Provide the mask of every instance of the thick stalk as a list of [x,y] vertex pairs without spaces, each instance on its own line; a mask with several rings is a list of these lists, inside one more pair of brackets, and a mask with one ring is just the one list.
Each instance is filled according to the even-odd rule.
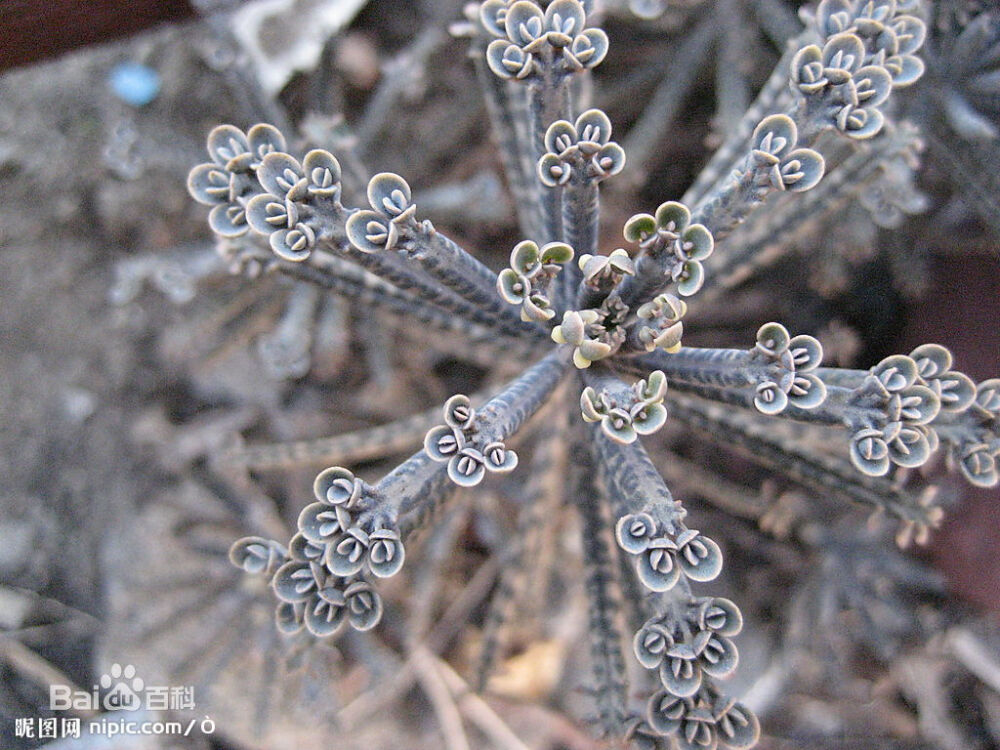
[[278,272],[296,279],[307,281],[356,301],[362,304],[383,307],[409,319],[417,320],[439,330],[456,332],[477,340],[495,336],[496,332],[469,322],[460,317],[423,304],[411,296],[379,278],[336,258],[330,257],[321,260],[317,253],[306,263],[275,262],[273,266]]
[[[549,65],[541,65],[541,70],[545,72],[545,77],[528,85],[529,97],[529,129],[533,161],[535,165],[545,152],[544,137],[549,126],[558,119],[572,120],[572,115],[568,80],[564,76],[556,80]],[[544,217],[542,243],[563,241],[563,226],[560,202],[560,191],[547,189],[542,186],[535,175],[532,175],[539,195]]]
[[627,697],[626,666],[622,651],[621,615],[622,603],[615,593],[620,590],[619,571],[612,559],[612,543],[608,536],[608,528],[614,522],[606,516],[607,500],[595,485],[594,467],[587,450],[580,447],[576,454],[580,456],[578,464],[573,467],[575,483],[573,495],[581,518],[581,531],[584,565],[584,583],[588,596],[588,612],[591,662],[596,684],[595,701],[601,726],[611,736],[621,736],[625,730]]
[[679,503],[675,500],[640,441],[626,445],[618,443],[605,436],[597,425],[590,425],[591,444],[601,464],[611,502],[617,517],[644,512],[652,512],[666,523],[674,524],[682,522],[685,512]]
[[[316,219],[322,220],[318,234],[318,246],[329,253],[345,258],[403,291],[440,309],[487,327],[496,328],[506,335],[532,337],[541,340],[547,337],[543,331],[522,321],[503,304],[496,292],[496,276],[487,268],[434,229],[426,230],[421,224],[412,234],[412,242],[417,248],[409,251],[423,261],[416,264],[394,252],[365,252],[354,247],[349,243],[343,230],[344,224],[352,212],[335,202],[324,202],[313,206]],[[446,274],[453,282],[443,289],[439,283],[441,274]],[[447,269],[448,263],[454,263],[457,268]],[[469,274],[470,278],[461,277],[463,273]]]
[[[574,169],[574,179],[563,189],[562,202],[562,220],[563,230],[566,241],[574,250],[577,258],[584,254],[597,254],[600,213],[598,184],[582,175],[578,176]],[[557,306],[561,309],[571,309],[582,278],[582,273],[576,262],[570,262],[563,267],[557,280],[558,285]]]
[[728,139],[716,152],[705,166],[681,200],[687,206],[695,206],[714,190],[713,185],[721,179],[725,179],[745,153],[753,130],[764,116],[783,110],[792,100],[788,87],[791,60],[804,43],[797,39],[789,44],[757,98],[744,115],[738,126],[733,129]]
[[637,364],[645,371],[662,370],[672,385],[680,382],[721,388],[744,388],[754,386],[774,370],[774,365],[754,355],[754,350],[684,347],[675,353],[659,352],[639,358]]
[[[565,240],[574,250],[578,258],[581,254],[593,254],[597,253],[599,219],[599,188],[597,182],[582,174],[579,180],[574,169],[574,179],[563,188],[562,205],[562,223]],[[577,269],[577,266],[571,264],[568,268]]]
[[[475,427],[479,433],[489,435],[491,440],[505,441],[515,434],[521,427],[545,402],[559,382],[567,366],[568,352],[563,349],[557,349],[531,367],[478,410],[475,419]],[[402,463],[375,485],[370,494],[374,501],[365,511],[395,517],[415,513],[417,518],[424,518],[428,511],[422,506],[433,505],[436,501],[436,496],[446,489],[448,484],[447,466],[430,458],[425,451],[421,450]]]
[[513,328],[532,335],[544,337],[544,333],[535,326],[524,323],[502,300],[496,290],[497,278],[495,273],[447,237],[424,224],[419,224],[415,231],[406,231],[406,236],[402,243],[410,257],[414,258],[426,272],[469,303]]
[[531,367],[479,410],[477,420],[481,421],[480,430],[495,435],[497,440],[505,440],[517,432],[521,427],[546,401],[560,381],[567,368],[570,351],[568,347],[560,347]]
[[528,132],[525,124],[518,124],[519,115],[526,114],[523,102],[526,94],[523,87],[501,79],[488,69],[485,62],[485,45],[477,40],[472,52],[478,80],[485,99],[492,127],[492,131],[499,140],[498,144],[502,163],[513,198],[521,234],[526,237],[540,237],[542,232],[541,212],[534,186],[536,182],[534,165],[530,163],[530,172],[525,168],[529,161],[523,156],[519,131]]
[[671,416],[697,431],[710,440],[733,450],[762,466],[780,471],[793,480],[819,492],[883,509],[901,520],[927,524],[931,523],[927,507],[892,479],[861,474],[846,460],[833,456],[825,456],[800,448],[797,440],[770,429],[761,420],[751,420],[738,412],[684,396],[668,394]]

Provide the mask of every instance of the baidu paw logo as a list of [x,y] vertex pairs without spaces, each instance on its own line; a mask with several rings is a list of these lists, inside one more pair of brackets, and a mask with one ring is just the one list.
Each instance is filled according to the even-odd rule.
[[139,695],[144,689],[144,682],[141,678],[136,676],[136,668],[130,664],[123,666],[114,662],[109,672],[100,677],[100,687],[107,692],[103,699],[104,710],[136,710],[141,707],[142,701]]

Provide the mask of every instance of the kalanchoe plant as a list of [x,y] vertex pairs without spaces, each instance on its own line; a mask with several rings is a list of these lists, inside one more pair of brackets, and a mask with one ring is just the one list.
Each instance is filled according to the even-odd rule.
[[532,79],[550,76],[559,77],[596,67],[607,53],[608,41],[604,32],[598,28],[585,29],[586,12],[582,3],[577,0],[556,0],[543,11],[533,3],[522,0],[513,3],[491,0],[483,4],[481,19],[487,31],[501,38],[491,42],[487,50],[487,60],[492,71],[502,78]]
[[569,245],[559,242],[550,242],[540,248],[533,241],[525,240],[517,245],[511,253],[510,267],[502,270],[497,278],[497,290],[505,302],[521,305],[521,317],[523,321],[545,322],[555,315],[550,298],[547,293],[552,282],[562,265],[573,259],[574,251]]
[[470,487],[480,483],[488,471],[502,473],[513,471],[517,465],[518,459],[514,451],[507,449],[502,439],[484,429],[483,420],[478,420],[468,398],[462,394],[449,398],[444,407],[445,424],[434,428],[427,433],[424,443],[424,450],[434,461],[447,462],[449,479],[459,486]]
[[659,348],[670,353],[676,353],[680,348],[683,326],[682,319],[687,310],[686,303],[673,295],[664,293],[645,303],[636,310],[636,317],[646,322],[637,324],[633,331],[634,335],[632,343],[637,349],[641,347],[649,352]]
[[[694,592],[723,571],[723,550],[708,535],[685,525],[686,509],[675,499],[641,440],[675,419],[679,428],[707,434],[786,474],[810,490],[873,505],[897,519],[920,540],[940,518],[940,510],[902,485],[901,470],[922,466],[940,448],[973,485],[995,486],[1000,452],[1000,381],[973,382],[952,368],[951,354],[936,344],[886,359],[867,371],[821,367],[822,347],[811,335],[792,336],[777,322],[762,325],[750,350],[683,346],[685,301],[745,260],[713,251],[740,226],[760,220],[766,200],[812,190],[829,178],[827,152],[843,167],[861,139],[871,144],[868,161],[893,148],[892,93],[919,78],[923,22],[894,0],[823,0],[769,89],[684,198],[629,218],[621,232],[635,251],[598,252],[598,184],[621,171],[625,159],[603,111],[585,108],[583,79],[607,55],[608,39],[580,0],[486,0],[469,22],[518,211],[523,237],[499,275],[417,214],[417,199],[404,177],[383,171],[367,181],[367,207],[345,206],[344,169],[329,151],[312,148],[299,161],[274,126],[219,127],[208,136],[211,162],[192,169],[188,187],[196,200],[211,206],[210,227],[267,270],[282,273],[442,331],[485,343],[501,355],[520,352],[531,365],[480,406],[457,394],[444,404],[442,422],[425,433],[422,448],[372,485],[339,466],[321,472],[288,546],[256,537],[236,541],[231,559],[246,572],[266,576],[278,600],[277,627],[324,637],[342,629],[371,630],[384,614],[376,580],[396,575],[404,564],[406,539],[458,493],[483,482],[516,481],[527,465],[508,445],[529,438],[524,428],[547,402],[580,414],[558,439],[572,446],[564,499],[577,507],[586,555],[601,722],[605,731],[657,748],[753,747],[761,730],[752,710],[727,695],[719,682],[736,670],[741,614],[735,602]],[[634,657],[656,677],[643,684],[645,708],[637,709],[627,701],[620,637],[611,629],[606,588],[611,580],[636,595],[631,603]],[[602,544],[610,519],[617,545]]]
[[653,434],[663,426],[667,417],[667,410],[662,404],[667,388],[667,380],[661,371],[653,371],[647,380],[640,380],[630,388],[624,387],[616,378],[604,379],[594,378],[590,381],[596,385],[587,385],[581,393],[581,408],[584,422],[598,422],[606,435],[612,439],[624,443],[632,443],[641,435]]
[[655,216],[647,214],[636,214],[626,224],[623,232],[626,239],[639,245],[642,251],[638,262],[640,271],[644,270],[648,264],[657,263],[662,267],[662,273],[677,283],[677,292],[683,296],[690,296],[699,290],[704,280],[704,270],[701,262],[710,256],[714,248],[714,237],[703,224],[691,224],[691,214],[687,207],[677,202],[665,202],[657,208]]
[[566,184],[572,181],[583,183],[600,181],[621,171],[624,165],[624,153],[619,145],[610,141],[611,122],[601,110],[591,109],[579,116],[574,125],[562,119],[550,125],[545,135],[546,152],[539,161],[539,178],[548,188]]

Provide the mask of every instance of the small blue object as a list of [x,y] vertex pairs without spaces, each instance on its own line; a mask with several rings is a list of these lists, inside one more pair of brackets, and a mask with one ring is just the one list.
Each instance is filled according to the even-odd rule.
[[158,96],[161,86],[160,75],[150,67],[135,62],[125,62],[117,65],[111,72],[109,82],[114,94],[123,101],[135,107],[140,107],[150,103]]

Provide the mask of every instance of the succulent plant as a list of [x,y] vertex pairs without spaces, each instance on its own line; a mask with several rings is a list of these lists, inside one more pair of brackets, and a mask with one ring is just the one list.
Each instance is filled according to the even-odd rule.
[[[508,445],[531,445],[530,422],[543,410],[572,414],[547,435],[569,453],[559,498],[579,512],[601,730],[655,748],[753,747],[761,729],[751,709],[728,696],[720,681],[738,669],[735,637],[743,627],[740,610],[731,600],[695,592],[723,571],[723,549],[709,535],[687,526],[685,506],[675,499],[643,439],[670,422],[738,450],[816,493],[867,504],[899,521],[901,541],[924,540],[943,514],[927,493],[905,483],[905,471],[922,467],[938,452],[974,486],[995,486],[1000,480],[1000,379],[977,384],[956,369],[946,348],[929,344],[862,369],[824,367],[821,342],[764,320],[749,348],[685,346],[683,323],[776,253],[763,245],[815,219],[809,202],[854,195],[911,147],[915,131],[898,114],[896,91],[915,83],[925,69],[919,53],[926,34],[918,2],[821,0],[761,93],[683,198],[631,216],[620,230],[627,247],[600,253],[600,194],[625,169],[628,150],[611,141],[611,120],[587,102],[587,79],[609,52],[609,35],[595,25],[596,3],[577,0],[487,0],[471,10],[466,24],[524,236],[499,274],[420,215],[418,197],[403,176],[383,171],[367,180],[367,206],[350,205],[358,192],[335,149],[261,123],[244,132],[221,124],[208,135],[209,161],[192,169],[188,185],[194,199],[212,207],[208,222],[232,256],[455,337],[485,343],[500,359],[514,352],[527,363],[520,374],[488,397],[453,394],[420,449],[375,483],[366,483],[344,466],[323,471],[287,545],[257,537],[236,540],[230,556],[247,573],[266,576],[276,596],[278,629],[288,634],[304,629],[316,637],[377,627],[385,612],[377,580],[396,575],[404,565],[407,540],[468,489],[485,482],[519,482],[532,465]],[[642,711],[631,705],[611,588],[627,592],[635,659],[654,674]],[[531,514],[529,502],[511,512]]]

